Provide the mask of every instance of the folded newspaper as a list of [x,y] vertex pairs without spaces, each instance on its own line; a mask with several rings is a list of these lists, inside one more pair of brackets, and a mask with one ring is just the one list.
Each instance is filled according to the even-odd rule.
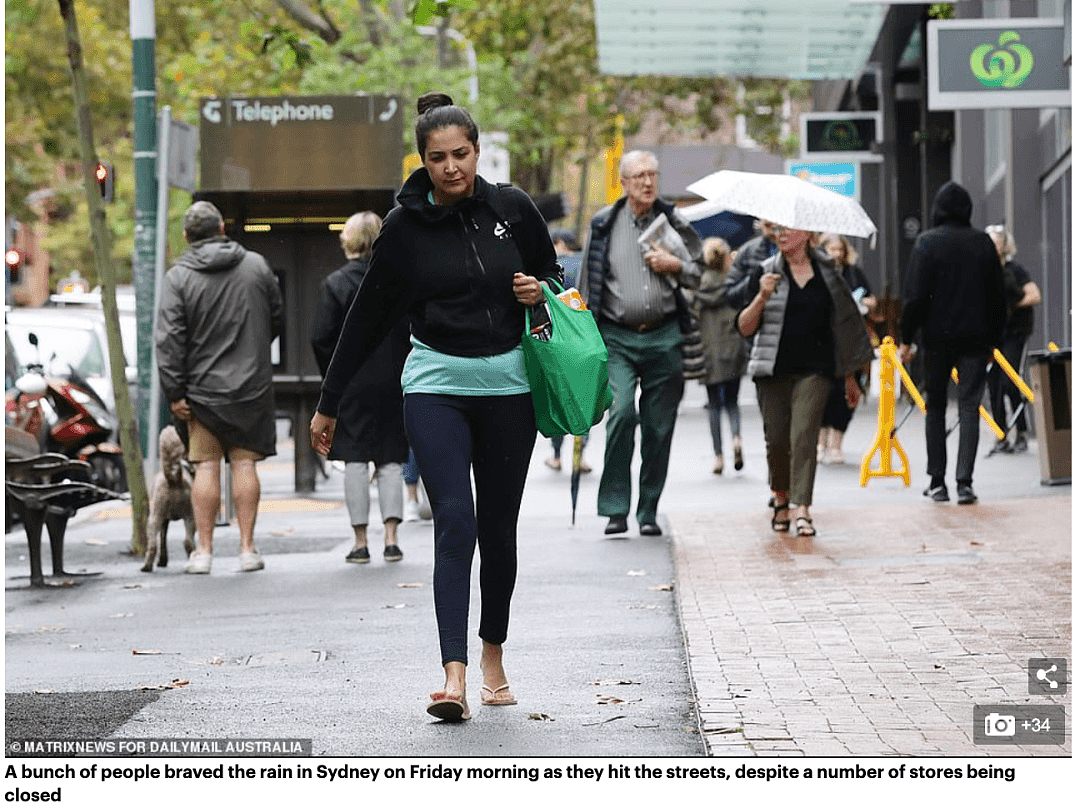
[[661,212],[638,238],[638,242],[641,247],[643,253],[654,247],[661,247],[684,261],[692,260],[690,254],[678,232],[671,223],[666,215]]

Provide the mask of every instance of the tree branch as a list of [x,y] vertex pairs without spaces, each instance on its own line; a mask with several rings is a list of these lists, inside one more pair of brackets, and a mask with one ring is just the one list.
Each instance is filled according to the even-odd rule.
[[285,12],[304,28],[314,32],[328,44],[332,44],[340,40],[341,34],[337,27],[326,17],[324,12],[320,15],[315,13],[302,2],[298,0],[274,0]]

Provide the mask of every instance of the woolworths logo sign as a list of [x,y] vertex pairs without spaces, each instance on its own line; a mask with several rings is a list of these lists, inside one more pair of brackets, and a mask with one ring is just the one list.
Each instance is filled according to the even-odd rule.
[[1064,21],[1059,18],[1015,18],[935,20],[927,22],[927,102],[930,110],[1070,107],[1072,103]]
[[1019,87],[1032,72],[1035,66],[1035,58],[1030,49],[1022,42],[1019,34],[1015,31],[1005,31],[1000,34],[997,45],[981,44],[971,52],[970,61],[971,71],[982,85],[993,88],[1002,87],[1010,88]]

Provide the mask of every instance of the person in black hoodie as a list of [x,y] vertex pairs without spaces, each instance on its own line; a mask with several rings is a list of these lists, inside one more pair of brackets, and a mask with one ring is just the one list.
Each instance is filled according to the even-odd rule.
[[[401,372],[410,347],[408,324],[403,318],[349,383],[342,405],[343,418],[328,459],[344,461],[344,496],[354,535],[354,546],[346,556],[346,562],[362,564],[370,561],[367,531],[370,507],[369,463],[374,463],[379,497],[379,507],[384,523],[384,561],[400,561],[403,556],[397,541],[397,527],[403,518],[402,468],[409,454],[402,413]],[[347,311],[367,271],[372,246],[380,230],[382,219],[370,210],[352,215],[345,223],[340,235],[341,246],[349,262],[328,276],[321,286],[313,323],[311,343],[321,374],[327,371]]]
[[930,485],[923,493],[938,503],[950,499],[945,482],[946,463],[945,416],[951,372],[955,366],[959,381],[960,434],[956,470],[957,497],[959,504],[974,504],[973,475],[979,435],[979,406],[985,383],[987,365],[992,349],[1002,344],[1006,313],[1006,305],[1001,265],[991,237],[971,226],[972,201],[966,189],[954,182],[947,182],[936,194],[932,209],[933,228],[921,234],[915,243],[909,264],[901,326],[900,360],[909,363],[916,332],[922,330],[926,384],[926,442]]
[[320,399],[310,427],[313,448],[325,456],[332,446],[341,399],[354,374],[402,317],[408,315],[413,345],[402,374],[406,433],[431,502],[435,536],[433,588],[445,684],[431,695],[426,712],[443,720],[458,721],[472,717],[466,699],[467,632],[472,559],[476,546],[480,549],[482,702],[491,705],[514,705],[503,666],[503,649],[516,573],[516,532],[521,499],[536,436],[535,416],[520,344],[525,327],[525,308],[544,301],[540,281],[561,285],[562,275],[544,219],[524,192],[509,186],[493,186],[476,174],[480,134],[470,115],[443,93],[429,93],[419,98],[415,140],[424,165],[406,180],[375,244],[367,273],[350,308],[324,379]]

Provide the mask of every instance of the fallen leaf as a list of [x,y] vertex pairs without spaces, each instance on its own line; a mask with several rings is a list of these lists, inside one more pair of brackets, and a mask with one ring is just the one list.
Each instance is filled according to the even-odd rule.
[[33,692],[36,694],[52,694],[57,691],[50,689],[35,689]]
[[604,680],[600,680],[589,683],[594,686],[630,685],[640,684],[640,682],[628,679],[608,679]]
[[544,713],[531,713],[527,716],[529,720],[547,721],[554,721],[555,719],[548,714]]
[[397,588],[410,589],[416,589],[424,587],[422,583],[417,582],[415,583],[396,583]]
[[175,679],[166,684],[154,685],[139,685],[135,690],[148,690],[161,691],[178,688],[190,684],[190,680],[180,679]]
[[972,540],[970,543],[973,546],[981,546],[982,544],[981,542]]
[[648,587],[649,590],[656,591],[673,591],[674,586],[671,582],[667,584],[664,584],[653,586]]
[[597,694],[597,704],[616,704],[623,703],[623,699],[617,697],[600,694]]
[[627,574],[628,576],[637,577],[642,577],[646,575],[646,572],[643,570],[630,570]]
[[595,726],[621,719],[627,717],[624,715],[617,715],[597,722],[587,723],[581,726]]
[[129,584],[124,584],[123,588],[128,589],[137,589],[142,588],[143,585],[140,583],[127,583]]
[[149,649],[145,650],[133,649],[132,652],[133,655],[160,655],[164,653],[161,650],[155,649]]

